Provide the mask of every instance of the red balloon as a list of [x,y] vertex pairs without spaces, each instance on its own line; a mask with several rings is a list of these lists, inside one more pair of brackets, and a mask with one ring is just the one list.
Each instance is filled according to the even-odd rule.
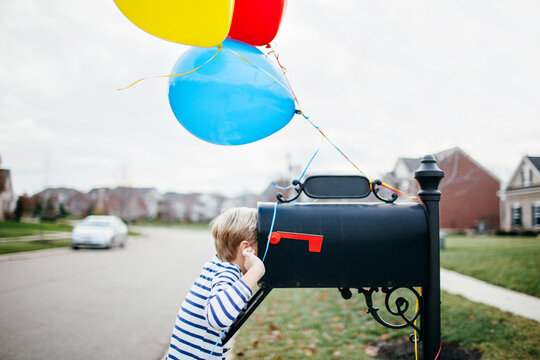
[[286,0],[235,0],[234,10],[230,29],[228,37],[245,42],[255,46],[261,46],[270,43],[274,38],[278,31],[286,2]]

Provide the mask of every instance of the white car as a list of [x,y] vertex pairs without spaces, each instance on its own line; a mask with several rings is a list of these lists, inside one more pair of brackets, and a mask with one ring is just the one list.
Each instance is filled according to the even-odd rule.
[[75,226],[72,232],[72,248],[77,249],[81,247],[91,247],[110,248],[114,246],[124,247],[127,237],[128,229],[125,223],[119,218],[115,216],[93,215],[86,218],[80,223]]

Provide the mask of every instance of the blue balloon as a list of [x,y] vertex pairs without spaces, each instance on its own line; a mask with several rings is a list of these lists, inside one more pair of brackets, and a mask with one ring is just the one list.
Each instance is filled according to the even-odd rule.
[[[238,145],[250,143],[269,136],[287,125],[294,115],[295,107],[292,91],[282,73],[260,50],[243,42],[227,39],[223,44],[221,52],[213,59],[199,69],[187,75],[169,78],[169,100],[172,111],[180,123],[192,134],[205,141],[222,145]],[[185,73],[203,64],[216,54],[217,48],[207,48],[193,47],[185,52],[178,60],[172,70],[172,74]],[[242,59],[238,55],[248,60],[251,64]]]

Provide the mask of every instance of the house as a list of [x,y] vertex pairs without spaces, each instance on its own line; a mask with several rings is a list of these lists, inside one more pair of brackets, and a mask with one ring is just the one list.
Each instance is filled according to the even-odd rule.
[[15,195],[13,191],[11,176],[10,170],[0,168],[0,220],[6,219],[6,215],[11,214],[14,209],[15,205]]
[[501,222],[501,228],[506,231],[540,231],[540,157],[524,156],[511,177],[509,182],[505,189],[500,193],[501,207],[501,212],[500,216]]
[[117,187],[107,191],[105,206],[108,214],[118,216],[126,221],[141,220],[151,220],[156,218],[158,213],[158,207],[161,196],[156,189],[152,188]]
[[71,215],[81,217],[87,215],[90,204],[90,199],[86,194],[74,189],[60,187],[62,188],[48,188],[34,195],[33,198],[36,203],[40,202],[43,207],[47,201],[51,201],[54,208],[54,212],[58,213],[61,205],[64,207],[65,211]]
[[256,208],[259,200],[259,196],[250,192],[246,192],[233,198],[229,198],[224,201],[222,205],[222,210],[237,207],[249,207]]
[[159,206],[159,218],[166,221],[202,222],[208,221],[219,215],[226,206],[231,204],[225,196],[218,194],[211,194],[191,193],[185,194],[170,192],[164,194]]
[[[497,194],[500,188],[500,181],[488,170],[459,148],[457,147],[434,154],[438,165],[446,174],[440,184],[439,189],[442,193],[440,205],[440,227],[448,231],[461,231],[473,229],[479,232],[492,231],[499,229],[499,200]],[[414,178],[414,173],[420,165],[420,158],[399,158],[393,170],[384,178],[388,183],[411,195],[416,195],[419,190],[418,184]]]
[[89,213],[96,215],[103,215],[108,214],[107,204],[108,200],[108,194],[111,189],[105,188],[94,188],[88,192],[88,196],[90,200],[91,204]]
[[194,205],[191,219],[189,219],[190,221],[201,222],[210,221],[222,212],[222,206],[225,201],[225,197],[221,195],[213,193],[214,194],[202,194]]
[[194,208],[198,201],[201,195],[197,193],[183,194],[173,192],[169,192],[164,194],[159,204],[158,215],[159,218],[165,221],[182,221],[186,222],[191,221],[195,217],[194,212]]
[[115,215],[127,221],[140,220],[153,220],[158,216],[159,206],[161,199],[161,194],[154,188],[143,188],[121,187],[117,187],[112,189],[108,188],[100,188],[92,189],[88,194],[91,204],[93,214],[102,214]]
[[140,188],[139,191],[140,191],[146,205],[147,211],[146,218],[151,220],[156,219],[158,215],[158,211],[159,203],[162,197],[160,193],[154,188]]
[[66,211],[71,215],[75,217],[84,217],[89,215],[91,207],[91,201],[88,195],[84,193],[77,191],[70,196],[67,201],[65,205]]

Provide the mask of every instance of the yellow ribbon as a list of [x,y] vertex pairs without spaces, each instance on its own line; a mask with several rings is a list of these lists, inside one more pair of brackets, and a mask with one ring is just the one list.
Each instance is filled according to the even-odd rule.
[[182,76],[186,75],[198,70],[199,69],[206,65],[216,57],[220,52],[222,48],[222,43],[217,46],[218,49],[216,53],[209,59],[205,62],[199,66],[187,72],[179,74],[163,75],[150,77],[142,78],[134,82],[128,86],[127,87],[116,89],[120,91],[125,90],[142,81],[147,79],[156,78],[168,78]]
[[[415,360],[418,360],[418,348],[417,333],[415,329],[414,330],[414,334],[415,352]],[[418,298],[417,297],[416,301],[415,311],[415,315],[418,310],[419,302]],[[423,288],[419,287],[420,294],[422,293],[422,289]],[[418,319],[415,319],[414,324],[416,327],[417,320]]]

